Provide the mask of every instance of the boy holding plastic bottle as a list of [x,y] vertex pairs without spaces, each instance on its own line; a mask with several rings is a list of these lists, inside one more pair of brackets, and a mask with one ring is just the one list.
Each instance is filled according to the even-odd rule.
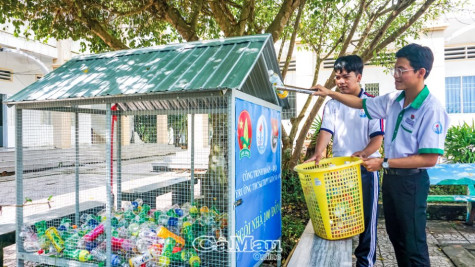
[[426,169],[436,165],[439,155],[443,155],[445,137],[447,132],[448,120],[448,115],[440,103],[430,92],[425,84],[425,80],[431,71],[434,59],[432,51],[428,48],[415,44],[410,44],[399,50],[396,54],[396,62],[392,73],[395,80],[395,87],[399,91],[370,99],[361,99],[353,96],[332,91],[319,85],[315,86],[315,95],[328,96],[344,104],[354,108],[363,108],[369,119],[386,119],[387,132],[385,138],[385,158],[378,158],[364,159],[364,166],[372,172],[384,168],[384,175],[382,187],[384,212],[387,232],[394,249],[399,266],[430,266],[429,256],[425,230],[426,224],[426,216],[427,198],[430,182]]
[[[333,135],[333,156],[337,157],[348,156],[354,156],[364,158],[374,157],[377,158],[382,157],[378,151],[381,146],[384,133],[382,120],[369,120],[362,109],[356,109],[348,107],[335,100],[330,100],[325,106],[320,131],[317,140],[314,155],[306,162],[315,161],[317,165],[322,157],[322,153],[329,143]],[[362,181],[365,230],[359,237],[359,244],[355,251],[355,255],[357,259],[357,266],[370,266],[374,265],[376,258],[377,220],[379,184],[379,172],[375,171],[369,172],[362,166],[361,171]],[[335,79],[336,84],[342,94],[346,94],[351,95],[360,99],[365,99],[373,96],[365,92],[360,86],[360,82],[362,77],[363,65],[362,59],[356,55],[350,55],[338,58],[334,63]]]

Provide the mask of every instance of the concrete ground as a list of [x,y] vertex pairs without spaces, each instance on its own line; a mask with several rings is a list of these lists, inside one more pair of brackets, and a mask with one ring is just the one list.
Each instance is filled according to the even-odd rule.
[[[436,267],[463,266],[475,266],[475,226],[467,226],[461,221],[447,221],[429,220],[426,229],[431,266]],[[397,263],[392,245],[386,232],[384,219],[380,219],[378,225],[377,260],[375,266],[382,267],[397,266]],[[353,237],[353,249],[355,249],[358,243],[358,237]],[[353,266],[356,262],[356,258],[353,254]]]
[[[431,266],[436,267],[463,266],[475,266],[475,226],[468,226],[459,221],[439,221],[433,220],[428,222],[426,229],[427,233]],[[384,224],[384,219],[380,219],[378,225],[378,236],[377,261],[375,266],[382,267],[397,266],[397,264],[392,246],[387,236]],[[16,257],[15,244],[4,249],[4,266],[14,267]],[[358,238],[353,238],[353,248],[357,246]],[[353,255],[353,266],[356,260]],[[28,263],[27,266],[35,266]]]

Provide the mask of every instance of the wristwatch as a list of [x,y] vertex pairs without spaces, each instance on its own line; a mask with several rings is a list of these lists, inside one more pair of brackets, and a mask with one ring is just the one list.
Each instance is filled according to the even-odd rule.
[[389,167],[388,159],[386,158],[384,158],[382,165],[382,166],[384,169],[388,169]]

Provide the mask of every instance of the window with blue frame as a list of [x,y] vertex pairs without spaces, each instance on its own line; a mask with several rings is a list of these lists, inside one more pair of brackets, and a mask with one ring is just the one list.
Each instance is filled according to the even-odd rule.
[[475,76],[463,76],[461,77],[446,77],[445,80],[446,107],[448,113],[475,113]]
[[461,77],[446,77],[445,80],[445,84],[446,104],[446,108],[448,113],[460,113],[461,111],[461,101],[460,97],[461,85]]
[[463,91],[463,112],[466,113],[475,113],[475,76],[467,76],[463,77],[462,85]]

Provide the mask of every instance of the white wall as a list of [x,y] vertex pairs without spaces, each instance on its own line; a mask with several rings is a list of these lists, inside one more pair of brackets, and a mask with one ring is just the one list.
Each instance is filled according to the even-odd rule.
[[[463,59],[465,60],[454,60],[446,61],[445,77],[470,76],[475,76],[475,60]],[[471,124],[472,120],[475,121],[475,113],[450,113],[449,115],[450,121],[450,125],[459,125],[465,122]]]
[[[71,57],[71,50],[77,49],[77,42],[73,43],[69,40],[57,41],[50,38],[46,44],[40,42],[29,40],[21,36],[16,38],[13,34],[13,26],[6,24],[0,24],[0,47],[18,50],[41,61],[49,70],[53,70],[53,62],[57,66],[62,64]],[[0,80],[0,94],[4,94],[9,97],[36,81],[36,76],[45,74],[39,66],[38,62],[24,55],[4,51],[0,53],[0,69],[5,69],[11,71],[13,75],[12,81],[6,81]],[[13,108],[7,108],[5,104],[3,107],[4,112],[3,139],[3,147],[15,147],[15,130],[14,123],[15,113]],[[28,134],[38,134],[38,140],[42,140],[43,145],[51,145],[51,141],[49,137],[44,136],[52,134],[51,125],[39,124],[36,132]],[[80,139],[87,143],[87,136]]]
[[426,80],[426,84],[433,95],[439,100],[441,104],[445,107],[445,76],[446,62],[444,58],[444,50],[445,46],[444,41],[444,32],[445,28],[436,28],[435,30],[431,31],[427,34],[422,36],[422,38],[417,42],[418,44],[430,47],[434,55],[434,60],[433,67],[431,72]]
[[[6,81],[0,80],[0,94],[4,94],[9,97],[29,85],[36,81],[36,74],[43,75],[43,73],[37,64],[24,56],[5,52],[0,52],[0,69],[5,69],[10,71],[13,73],[12,77],[12,81]],[[10,108],[5,105],[3,107],[6,112],[4,117],[3,146],[6,147],[15,147],[15,130],[14,126],[15,122],[15,114],[13,108]],[[45,57],[43,62],[48,66],[52,66],[52,59]]]

